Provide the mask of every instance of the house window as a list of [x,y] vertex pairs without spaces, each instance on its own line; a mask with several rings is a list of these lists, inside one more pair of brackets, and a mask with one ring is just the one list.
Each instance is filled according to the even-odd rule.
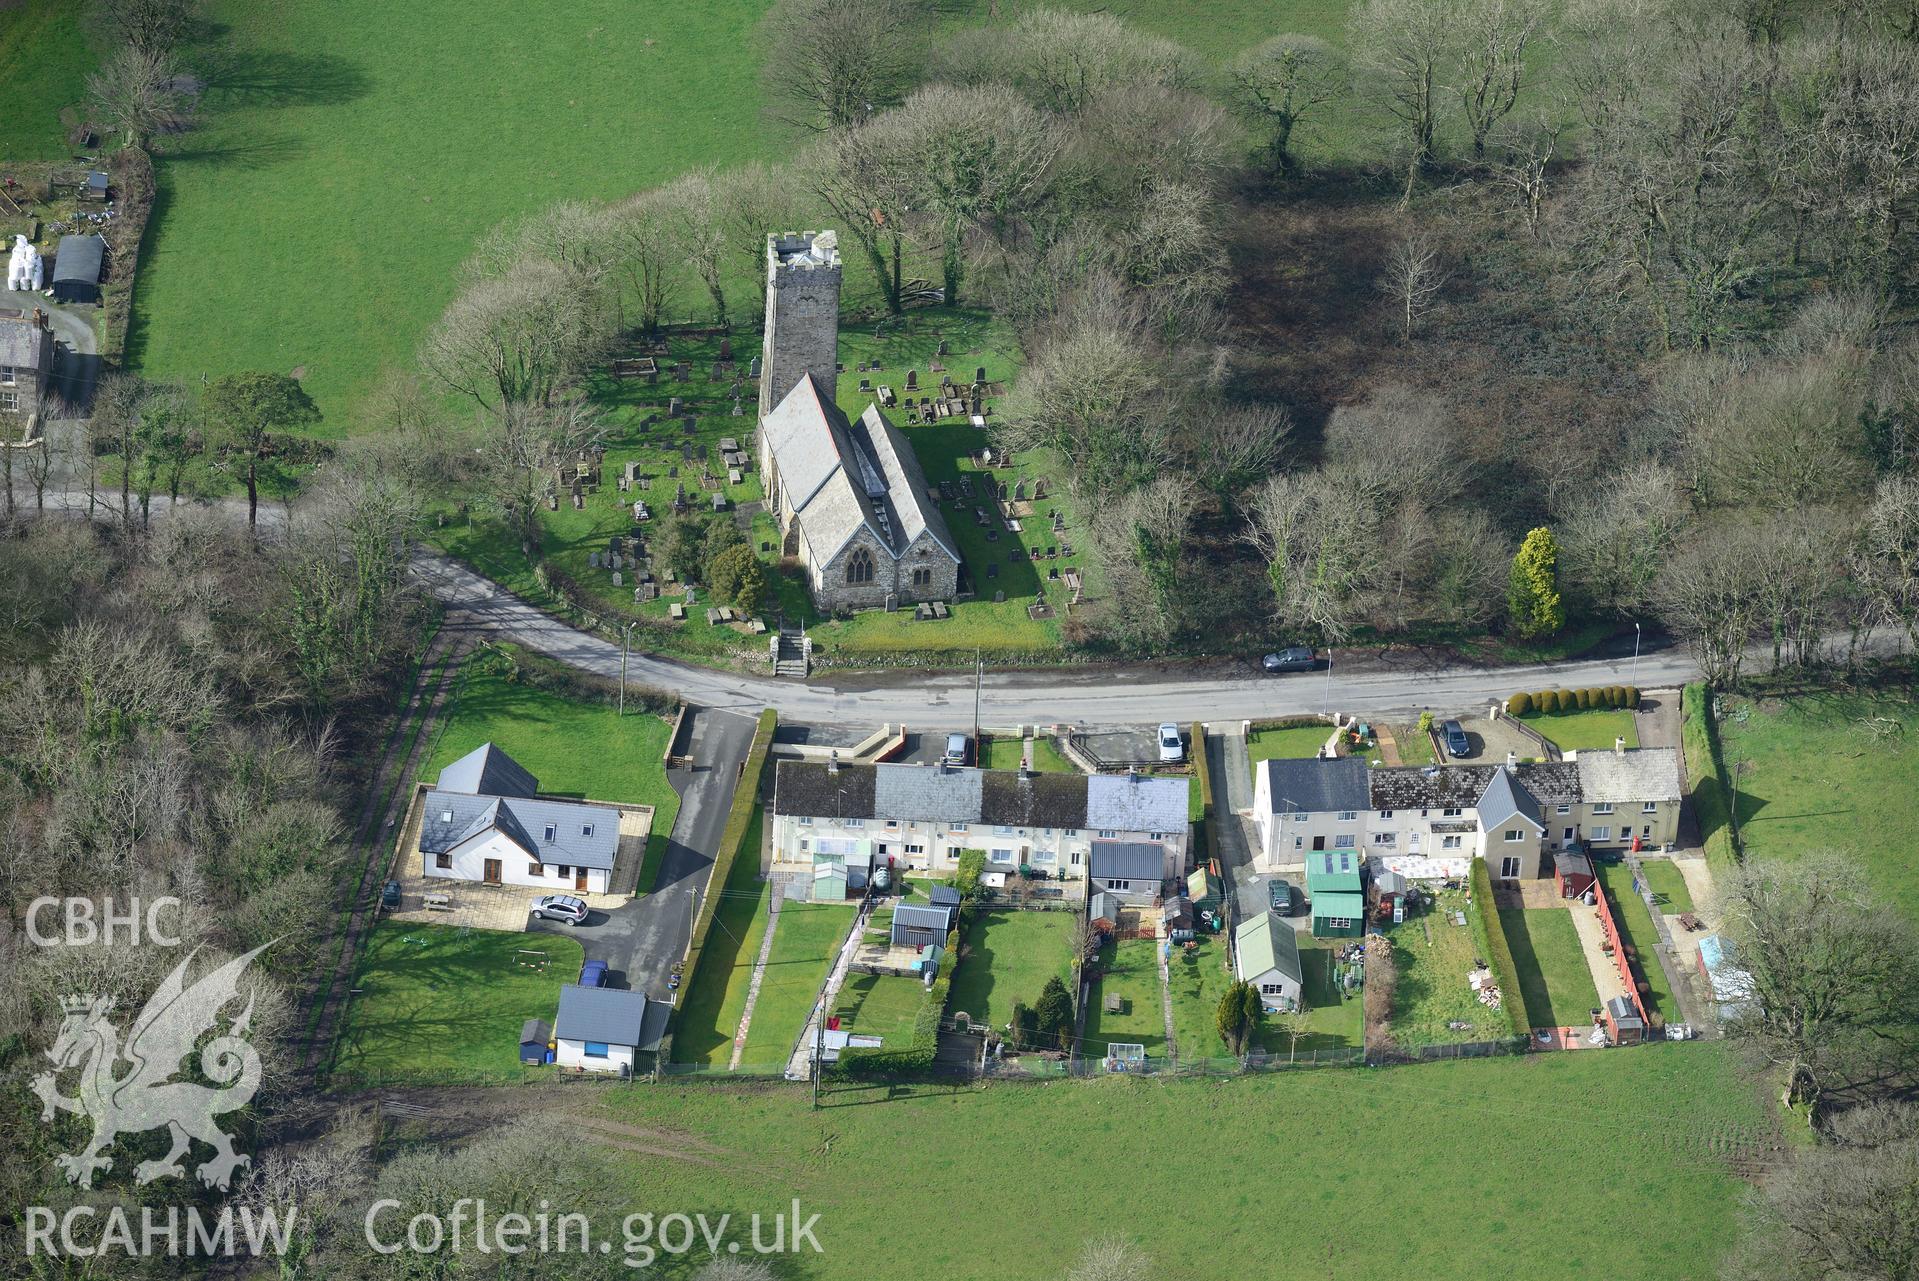
[[886,827],[890,829],[897,829],[899,826],[899,822],[894,820],[890,820],[886,822]]
[[812,825],[814,820],[810,815],[796,818],[797,823],[801,825]]
[[1521,860],[1516,857],[1504,857],[1501,863],[1501,879],[1516,879],[1520,876]]
[[1373,833],[1371,843],[1377,847],[1391,847],[1396,845],[1396,833],[1386,832],[1382,833]]
[[994,834],[1003,836],[1007,836],[1013,834],[1013,828],[1009,826],[999,825],[994,826]]
[[0,391],[0,412],[17,413],[19,409],[19,400],[18,393],[14,391]]
[[1458,807],[1447,807],[1442,810],[1442,817],[1459,817],[1462,813],[1462,809]]
[[1357,817],[1356,811],[1349,810],[1339,811],[1337,816],[1338,821],[1345,822],[1355,821]]
[[1036,863],[1044,863],[1048,864],[1056,862],[1057,855],[1055,850],[1044,848],[1037,848],[1033,854],[1033,858]]
[[844,826],[851,828],[863,828],[865,825],[865,819],[845,819]]
[[1295,811],[1290,816],[1293,822],[1306,822],[1309,816],[1305,813],[1300,811]]
[[1261,984],[1261,993],[1264,995],[1279,996],[1284,994],[1282,985],[1275,983]]
[[798,847],[801,852],[805,852],[809,850],[810,846],[810,840],[803,838],[798,843]]
[[1611,839],[1611,827],[1604,825],[1593,826],[1590,835],[1593,841],[1606,841]]
[[542,864],[538,862],[530,862],[528,866],[528,876],[536,878],[542,877],[544,873]]
[[1351,849],[1355,847],[1355,837],[1351,834],[1343,834],[1334,836],[1334,849]]
[[609,1047],[606,1043],[587,1041],[584,1045],[583,1053],[586,1058],[609,1058]]
[[1575,837],[1576,828],[1572,827],[1565,827],[1563,830],[1563,839],[1566,841],[1572,841]]
[[904,848],[907,855],[924,854],[924,846],[916,844],[907,844]]
[[1097,833],[1098,838],[1105,839],[1111,839],[1116,838],[1118,834],[1116,830],[1098,830]]
[[964,833],[968,831],[969,827],[967,823],[951,823],[950,830],[955,833]]
[[932,585],[933,574],[931,568],[921,567],[913,569],[912,580],[914,587],[928,587]]
[[1571,804],[1561,804],[1556,807],[1557,814],[1562,815],[1567,815],[1571,813]]
[[557,826],[554,824],[548,824],[544,826],[543,837],[543,843],[552,843],[556,841],[557,837]]
[[996,863],[1012,863],[1014,859],[1014,852],[1009,848],[993,848],[991,852],[991,860]]
[[1382,820],[1391,820],[1394,815],[1394,811],[1390,809],[1383,809],[1378,812],[1378,817]]
[[1610,803],[1595,803],[1592,808],[1592,812],[1597,815],[1604,814],[1611,814],[1614,806]]
[[581,828],[581,836],[584,838],[591,838],[594,833],[594,826],[590,824],[584,824]]
[[1657,803],[1652,801],[1643,802],[1642,809],[1642,813],[1647,814],[1653,814],[1657,812]]
[[435,866],[439,869],[451,869],[452,862],[450,853],[441,853],[436,855]]
[[557,868],[556,875],[563,879],[570,877],[573,871],[572,867],[568,865],[561,865]]
[[1515,843],[1523,840],[1523,832],[1519,829],[1508,829],[1503,832],[1503,841],[1510,843]]
[[1070,853],[1069,862],[1071,866],[1078,867],[1081,863],[1081,851],[1075,850]]
[[1337,930],[1352,929],[1356,923],[1350,918],[1327,918],[1327,924],[1329,928]]
[[1130,880],[1120,879],[1109,879],[1104,882],[1108,889],[1114,891],[1126,891],[1130,890]]
[[1447,835],[1442,838],[1442,843],[1441,848],[1444,850],[1456,850],[1461,848],[1461,837],[1456,835]]
[[12,386],[16,384],[16,368],[9,365],[0,365],[0,386]]
[[1148,832],[1149,839],[1153,841],[1162,841],[1166,838],[1167,834],[1163,832]]
[[1069,838],[1078,837],[1080,833],[1078,829],[1069,829],[1063,829],[1062,835]]
[[1652,831],[1651,825],[1644,825],[1641,832],[1643,837],[1650,838]]
[[848,560],[846,570],[846,582],[851,585],[871,583],[875,575],[874,560],[869,550],[863,546],[854,550]]
[[1294,839],[1294,846],[1295,850],[1303,849],[1303,836],[1296,836]]

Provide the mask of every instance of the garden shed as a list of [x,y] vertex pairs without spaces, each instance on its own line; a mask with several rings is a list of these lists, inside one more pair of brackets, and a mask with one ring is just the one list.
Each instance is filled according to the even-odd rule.
[[1582,852],[1571,850],[1560,850],[1554,854],[1554,877],[1561,897],[1569,899],[1583,898],[1593,887],[1595,880],[1595,871],[1590,857]]
[[104,266],[105,242],[99,235],[69,235],[61,238],[57,245],[54,269],[51,284],[55,301],[71,303],[99,303],[101,294],[100,283]]
[[1119,924],[1124,904],[1118,895],[1110,892],[1101,892],[1092,895],[1089,901],[1089,919],[1093,928],[1107,934],[1115,932]]
[[1324,892],[1314,894],[1311,901],[1311,925],[1314,938],[1358,937],[1363,933],[1365,908],[1363,895],[1357,891],[1347,892]]
[[944,943],[951,926],[951,908],[902,904],[895,908],[890,935],[891,946],[922,948]]
[[543,1064],[548,1061],[549,1046],[553,1038],[551,1025],[545,1020],[535,1018],[524,1021],[521,1032],[519,1047],[519,1061],[524,1064]]
[[1237,978],[1259,990],[1263,1007],[1271,1012],[1286,1013],[1297,1007],[1303,984],[1303,974],[1296,931],[1270,911],[1241,923],[1234,935]]

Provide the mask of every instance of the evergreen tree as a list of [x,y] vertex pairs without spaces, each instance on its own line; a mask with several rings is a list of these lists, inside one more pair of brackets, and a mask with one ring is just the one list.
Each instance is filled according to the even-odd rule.
[[1530,530],[1512,561],[1508,592],[1509,620],[1516,634],[1524,639],[1535,639],[1553,635],[1564,627],[1566,620],[1565,608],[1558,585],[1558,546],[1551,530],[1543,526]]

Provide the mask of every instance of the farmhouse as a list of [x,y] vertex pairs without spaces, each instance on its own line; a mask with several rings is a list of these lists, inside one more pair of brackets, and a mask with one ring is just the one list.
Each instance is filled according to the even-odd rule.
[[650,1000],[642,993],[617,989],[566,984],[561,990],[553,1034],[556,1044],[555,1061],[561,1068],[631,1074],[637,1054],[656,1052],[672,1009],[668,1003]]
[[556,891],[608,892],[621,843],[621,813],[613,806],[540,798],[537,779],[490,742],[442,769],[437,785],[423,798],[418,846],[423,876],[504,885],[520,885]]
[[1683,783],[1676,753],[1669,749],[1626,749],[1621,741],[1613,749],[1573,753],[1557,762],[1369,768],[1359,758],[1263,761],[1256,772],[1254,820],[1260,841],[1255,863],[1263,872],[1300,864],[1315,850],[1360,850],[1380,860],[1424,860],[1463,867],[1474,856],[1484,857],[1495,878],[1511,880],[1551,875],[1558,851],[1598,846],[1659,845],[1675,840]]
[[55,342],[42,312],[0,308],[0,419],[10,419],[9,439],[20,441],[33,440],[44,412],[46,396],[51,389]]
[[1239,980],[1252,985],[1259,991],[1263,1008],[1273,1013],[1287,1013],[1297,1008],[1303,985],[1303,978],[1297,934],[1293,928],[1269,911],[1242,922],[1234,932],[1235,972]]
[[811,866],[817,855],[936,873],[952,872],[963,850],[983,850],[989,871],[1008,873],[1028,867],[1036,878],[1062,881],[1072,898],[1085,894],[1098,847],[1103,886],[1142,902],[1158,899],[1163,879],[1186,875],[1189,848],[1188,779],[1121,775],[1040,774],[1028,771],[892,764],[788,761],[777,764],[771,823],[774,861],[788,870]]
[[758,445],[767,509],[781,530],[783,554],[800,560],[812,597],[821,610],[838,612],[950,599],[958,592],[959,552],[910,445],[874,404],[854,422],[835,403],[838,300],[842,266],[831,232],[769,236],[767,252],[767,300]]

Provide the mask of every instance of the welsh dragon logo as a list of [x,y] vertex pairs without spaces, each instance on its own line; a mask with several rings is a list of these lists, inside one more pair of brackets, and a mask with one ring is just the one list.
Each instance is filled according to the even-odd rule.
[[[123,1048],[118,1029],[108,1020],[112,999],[83,996],[63,997],[64,1023],[48,1054],[56,1067],[35,1077],[32,1088],[43,1101],[42,1120],[52,1121],[57,1110],[78,1113],[94,1120],[93,1138],[81,1152],[57,1156],[56,1162],[73,1184],[90,1189],[95,1173],[112,1167],[112,1158],[104,1154],[119,1137],[166,1127],[173,1146],[163,1159],[140,1162],[134,1173],[139,1184],[186,1173],[181,1161],[195,1139],[215,1149],[215,1156],[198,1167],[198,1179],[207,1186],[227,1190],[236,1171],[251,1166],[250,1157],[234,1153],[230,1136],[215,1123],[216,1116],[244,1107],[254,1095],[262,1073],[259,1055],[245,1038],[253,1011],[252,995],[236,1019],[198,1052],[201,1072],[219,1088],[173,1079],[204,1034],[215,1029],[223,1008],[240,997],[239,976],[270,943],[230,961],[187,986],[184,978],[196,948],[162,982],[128,1030]],[[61,1072],[79,1069],[77,1096],[58,1093]]]

